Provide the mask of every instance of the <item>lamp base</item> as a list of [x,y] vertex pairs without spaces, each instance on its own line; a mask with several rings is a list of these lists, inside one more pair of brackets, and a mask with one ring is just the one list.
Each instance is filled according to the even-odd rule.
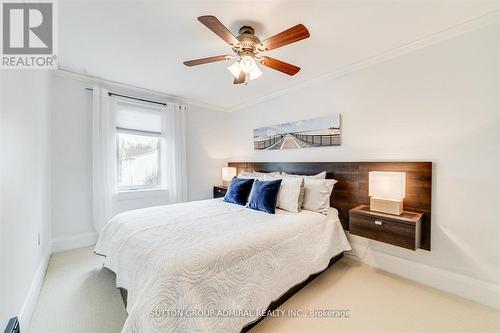
[[403,211],[403,200],[396,200],[379,198],[375,197],[371,197],[370,200],[370,210],[385,213],[396,215],[401,215]]

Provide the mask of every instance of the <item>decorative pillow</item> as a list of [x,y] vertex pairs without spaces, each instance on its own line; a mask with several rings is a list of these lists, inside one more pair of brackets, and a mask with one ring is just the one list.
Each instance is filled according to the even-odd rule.
[[252,187],[250,196],[250,200],[248,204],[248,208],[263,211],[271,214],[275,213],[276,204],[279,191],[282,180],[278,178],[277,180],[263,181],[255,180]]
[[321,213],[326,215],[330,206],[330,196],[333,189],[334,185],[337,181],[332,179],[316,179],[304,178],[304,188],[305,192],[303,205],[302,208],[306,210],[309,210]]
[[277,207],[284,210],[296,213],[300,212],[302,204],[300,200],[302,193],[302,200],[303,198],[304,186],[304,182],[303,178],[297,177],[288,177],[283,178],[279,177],[265,177],[265,180],[282,179],[280,188],[277,199]]
[[245,179],[234,177],[232,180],[223,201],[240,205],[246,205],[254,180],[255,179]]

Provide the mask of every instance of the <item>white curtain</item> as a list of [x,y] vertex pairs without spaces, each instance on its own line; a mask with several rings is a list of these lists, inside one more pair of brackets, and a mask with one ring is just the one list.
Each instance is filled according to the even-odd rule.
[[102,228],[113,215],[113,198],[116,192],[117,187],[116,183],[117,179],[116,166],[116,123],[114,110],[115,98],[108,96],[108,90],[93,86],[92,123],[92,174],[93,196],[93,223],[96,230],[99,234]]
[[162,186],[167,189],[169,199],[169,203],[187,202],[187,184],[186,161],[185,119],[186,106],[173,103],[167,103],[167,106],[162,107],[162,171]]

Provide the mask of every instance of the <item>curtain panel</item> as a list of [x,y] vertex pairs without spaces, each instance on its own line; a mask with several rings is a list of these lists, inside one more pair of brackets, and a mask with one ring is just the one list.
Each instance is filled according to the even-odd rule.
[[168,103],[162,109],[162,147],[166,147],[162,151],[163,180],[163,185],[167,190],[169,199],[169,203],[187,202],[186,144],[185,131],[185,118],[186,106],[174,103]]
[[92,181],[93,203],[93,223],[96,230],[99,234],[102,228],[113,215],[113,198],[117,191],[116,154],[116,123],[114,110],[115,98],[110,96],[107,90],[94,86],[93,91],[92,114]]

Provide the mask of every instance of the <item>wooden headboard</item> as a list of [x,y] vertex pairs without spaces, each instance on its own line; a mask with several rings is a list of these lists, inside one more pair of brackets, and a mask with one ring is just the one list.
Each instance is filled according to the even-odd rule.
[[349,209],[362,204],[369,204],[368,187],[368,171],[395,171],[406,172],[406,196],[404,200],[404,210],[423,213],[421,248],[430,250],[431,218],[432,162],[426,162],[229,162],[228,166],[237,167],[237,172],[244,171],[257,171],[264,172],[283,171],[288,173],[310,175],[324,171],[328,172],[326,178],[332,178],[338,181],[335,185],[330,201],[331,205],[339,211],[339,217],[343,227],[348,231],[349,225]]

